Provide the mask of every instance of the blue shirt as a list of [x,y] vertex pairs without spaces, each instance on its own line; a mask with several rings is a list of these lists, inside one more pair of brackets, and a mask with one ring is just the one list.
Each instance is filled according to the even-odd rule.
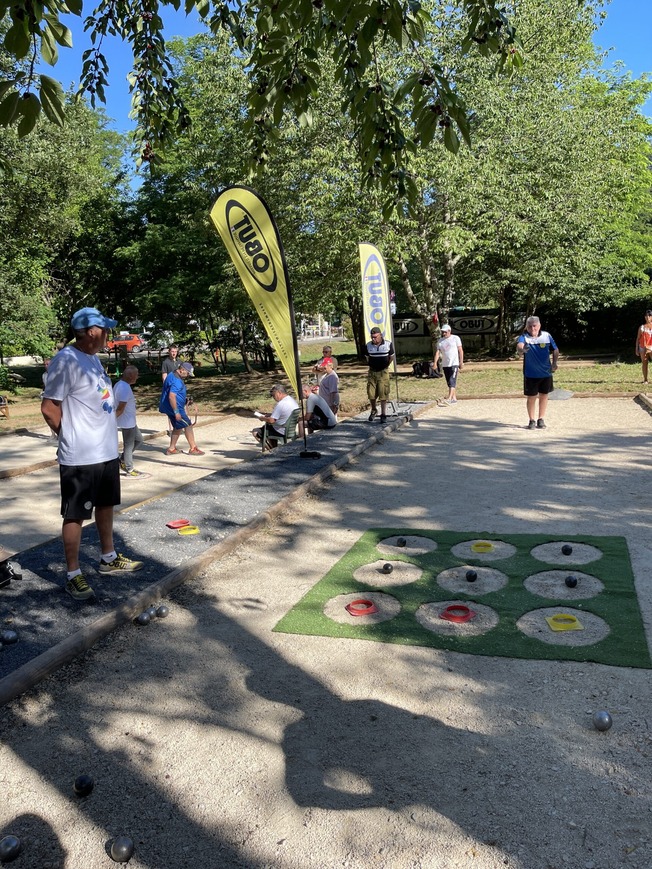
[[526,332],[517,338],[517,344],[522,343],[526,345],[527,351],[524,356],[524,376],[530,378],[543,378],[550,377],[552,373],[551,362],[551,352],[558,349],[553,337],[547,332],[541,330],[539,334],[535,337]]
[[[170,372],[164,382],[159,407],[159,411],[168,415],[173,416],[178,412],[183,416],[185,415],[186,395],[187,397],[185,382],[173,372]],[[174,393],[176,397],[177,412],[172,406],[170,402],[170,393]]]

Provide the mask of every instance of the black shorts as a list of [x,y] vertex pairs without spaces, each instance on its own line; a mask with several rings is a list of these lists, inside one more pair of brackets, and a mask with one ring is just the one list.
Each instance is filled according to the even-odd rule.
[[91,518],[93,509],[99,507],[116,506],[121,501],[119,468],[119,458],[106,462],[80,466],[60,466],[61,496],[61,514],[64,518],[77,521]]
[[454,366],[450,367],[444,367],[442,368],[446,381],[448,388],[456,388],[457,377],[459,369],[459,366]]
[[328,419],[320,407],[315,407],[310,419],[307,424],[309,433],[320,430],[325,430],[329,428],[329,423]]
[[535,396],[539,394],[548,394],[554,389],[553,382],[553,376],[548,376],[550,377],[537,378],[524,377],[524,396]]

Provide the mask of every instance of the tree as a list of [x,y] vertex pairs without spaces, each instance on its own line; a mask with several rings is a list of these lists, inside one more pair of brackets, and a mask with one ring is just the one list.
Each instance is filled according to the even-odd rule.
[[0,252],[0,348],[4,353],[51,354],[57,335],[57,323],[68,321],[71,311],[96,299],[98,265],[107,254],[101,243],[103,232],[109,221],[110,208],[117,200],[120,189],[120,137],[104,129],[104,119],[84,105],[70,104],[69,123],[65,129],[51,128],[39,123],[29,138],[20,139],[14,129],[0,129],[0,162],[4,168],[3,182],[0,188],[0,232],[3,242]]
[[[464,106],[449,70],[420,52],[431,19],[418,0],[286,0],[272,5],[265,0],[186,0],[186,11],[197,10],[213,32],[227,31],[245,60],[249,81],[246,139],[255,167],[262,168],[269,156],[269,148],[287,111],[293,112],[303,126],[310,124],[321,81],[320,52],[324,52],[334,60],[335,79],[342,91],[343,107],[353,123],[362,175],[369,186],[381,184],[390,201],[411,192],[410,156],[430,141],[433,128],[442,120],[446,126],[445,145],[454,152],[460,144],[456,129],[468,142],[469,134]],[[101,42],[109,34],[123,38],[133,53],[133,69],[130,76],[133,116],[138,120],[139,160],[153,163],[190,121],[163,35],[158,1],[103,0],[84,22],[94,44],[83,56],[81,91],[89,96],[92,105],[103,102],[109,73]],[[3,43],[8,54],[28,65],[0,82],[0,124],[16,126],[21,137],[33,131],[41,111],[55,124],[63,124],[65,115],[63,91],[56,79],[35,72],[38,55],[55,67],[60,47],[71,48],[72,35],[61,19],[62,12],[83,15],[83,0],[54,0],[43,5],[29,0],[0,0],[0,20],[7,14],[10,24]],[[467,52],[474,46],[483,56],[494,56],[500,69],[510,70],[522,64],[515,33],[498,0],[458,0],[467,24],[461,50]],[[420,67],[401,82],[392,82],[381,74],[378,56],[388,44],[412,52]],[[450,12],[445,8],[436,21],[442,24]],[[164,4],[179,8],[180,0],[165,0]]]
[[456,66],[460,90],[471,109],[472,148],[451,159],[440,146],[421,153],[413,164],[418,191],[409,209],[397,209],[390,219],[386,245],[394,252],[412,309],[428,318],[434,336],[433,313],[445,314],[453,304],[500,305],[503,349],[508,346],[514,311],[531,312],[544,302],[580,312],[613,301],[618,288],[642,279],[651,259],[640,217],[650,213],[649,126],[639,111],[650,86],[599,70],[592,39],[595,9],[592,3],[577,4],[574,0],[522,0],[514,20],[527,51],[527,65],[509,80],[496,77],[489,81],[481,59],[458,56],[454,31],[438,31],[429,48]]

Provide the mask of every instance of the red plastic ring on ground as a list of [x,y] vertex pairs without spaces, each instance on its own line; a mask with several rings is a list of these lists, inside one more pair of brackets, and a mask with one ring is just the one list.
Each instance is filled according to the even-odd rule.
[[346,604],[345,609],[353,616],[361,616],[379,612],[376,606],[371,600],[365,599],[359,599]]
[[459,623],[466,622],[473,618],[477,614],[467,606],[459,604],[461,605],[451,605],[445,608],[440,614],[440,618],[453,622]]

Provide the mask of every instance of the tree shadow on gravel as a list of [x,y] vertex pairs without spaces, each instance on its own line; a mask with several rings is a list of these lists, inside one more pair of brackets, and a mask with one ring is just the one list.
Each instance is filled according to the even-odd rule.
[[[274,806],[260,805],[236,828],[220,808],[233,798],[228,756],[243,743],[253,758],[263,743],[258,721],[266,717],[279,724],[265,742],[281,750],[286,792],[297,807],[351,815],[337,828],[360,866],[383,860],[370,841],[401,848],[401,836],[436,841],[448,820],[466,837],[491,849],[492,861],[519,859],[524,866],[585,865],[599,854],[605,866],[621,861],[625,839],[613,841],[595,820],[595,812],[618,819],[624,829],[646,824],[652,803],[642,771],[631,767],[617,743],[591,731],[582,716],[593,681],[580,664],[558,665],[559,692],[577,692],[577,709],[564,715],[541,707],[541,689],[554,663],[494,660],[491,668],[464,655],[379,649],[372,676],[376,691],[405,701],[351,698],[369,678],[356,657],[357,641],[320,640],[323,659],[311,669],[327,666],[331,654],[344,679],[338,692],[272,647],[285,646],[300,661],[304,638],[264,641],[245,625],[266,602],[247,594],[246,575],[233,576],[237,618],[224,611],[229,600],[200,594],[187,584],[172,597],[187,621],[170,630],[165,620],[145,630],[158,630],[156,670],[144,668],[135,642],[131,658],[122,648],[120,630],[33,692],[0,712],[3,751],[12,751],[48,788],[71,800],[72,781],[83,772],[96,779],[94,794],[75,805],[96,834],[99,866],[107,836],[127,834],[135,840],[138,865],[152,869],[264,867],[276,861],[252,856],[251,837],[258,836],[271,854],[278,843],[264,838]],[[372,479],[350,480],[337,522],[346,528],[388,527],[401,504],[410,505],[417,525],[446,527],[452,498],[459,509],[473,501],[473,516],[486,515],[485,529],[500,532],[508,518],[514,532],[532,530],[532,519],[518,513],[519,498],[537,515],[537,531],[563,534],[571,510],[574,533],[600,534],[616,514],[628,528],[648,528],[640,507],[640,471],[649,452],[649,433],[581,432],[553,454],[534,439],[505,444],[502,424],[443,418],[406,427],[400,441],[389,439],[375,449]],[[465,726],[412,708],[424,706],[425,689],[440,697],[447,691],[459,691],[468,707]],[[50,834],[35,840],[16,867],[43,867],[53,851]],[[593,763],[575,762],[572,749],[584,730]],[[174,762],[174,750],[185,752],[193,735],[211,750]],[[387,827],[369,832],[368,809],[387,810]],[[423,468],[424,456],[433,457],[418,484],[403,472],[407,462]],[[293,545],[293,528],[271,544],[278,559]],[[623,685],[622,674],[594,666],[595,678]],[[631,471],[610,465],[610,455],[631,454]],[[510,699],[513,679],[530,686],[516,705]],[[267,775],[258,762],[240,773],[250,780]],[[162,702],[173,675],[183,687],[178,695]],[[32,779],[23,799],[25,810],[39,797]],[[533,750],[542,776],[532,800]],[[630,776],[633,793],[624,801],[620,784]],[[616,778],[605,774],[605,763],[627,770]],[[214,810],[210,821],[200,821],[204,802]],[[638,852],[627,865],[649,866]],[[344,663],[340,643],[346,642],[351,655]],[[327,853],[315,866],[331,866]],[[274,596],[274,577],[270,573],[269,598]],[[20,830],[3,818],[3,829]],[[297,865],[284,856],[277,865]],[[105,664],[105,680],[96,665]],[[532,850],[520,852],[524,840]]]

